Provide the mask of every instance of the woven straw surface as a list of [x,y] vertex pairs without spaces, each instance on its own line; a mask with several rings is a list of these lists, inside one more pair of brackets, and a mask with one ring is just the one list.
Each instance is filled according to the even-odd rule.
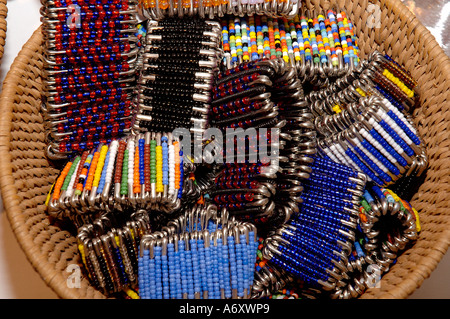
[[6,37],[7,25],[6,19],[7,15],[7,0],[0,0],[0,59],[3,57],[5,41]]
[[[367,0],[352,1],[338,0],[338,6],[344,10],[355,25],[363,58],[375,48],[390,55],[407,69],[419,83],[420,107],[414,111],[415,122],[427,146],[430,164],[425,182],[421,185],[411,202],[418,210],[421,218],[422,231],[416,244],[400,256],[397,262],[383,278],[379,288],[371,288],[361,298],[406,298],[429,276],[448,249],[450,238],[450,135],[450,61],[428,30],[420,23],[399,0],[383,0],[373,2],[379,7],[371,7]],[[43,64],[43,47],[41,30],[37,29],[14,61],[5,81],[0,101],[0,174],[1,192],[7,215],[15,235],[30,262],[45,282],[62,298],[105,298],[93,288],[85,277],[81,280],[81,288],[68,288],[67,281],[70,274],[66,269],[68,265],[76,263],[81,265],[75,238],[70,232],[59,226],[46,215],[44,202],[47,194],[59,171],[48,162],[44,155],[44,133],[43,120],[39,110],[41,101],[41,75]],[[327,9],[330,5],[330,1],[311,0],[305,1],[310,9],[316,8]],[[373,19],[379,17],[379,25]],[[374,24],[368,25],[367,20]]]

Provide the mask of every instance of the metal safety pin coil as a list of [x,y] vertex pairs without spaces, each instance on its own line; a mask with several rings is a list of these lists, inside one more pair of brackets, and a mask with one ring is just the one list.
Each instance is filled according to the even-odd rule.
[[420,228],[420,224],[417,213],[411,205],[400,198],[389,189],[380,188],[369,183],[364,195],[361,199],[361,205],[359,222],[361,234],[354,244],[354,252],[346,265],[347,279],[337,282],[336,288],[330,294],[331,298],[342,299],[357,298],[370,288],[377,287],[381,278],[389,269],[399,254],[417,239]]

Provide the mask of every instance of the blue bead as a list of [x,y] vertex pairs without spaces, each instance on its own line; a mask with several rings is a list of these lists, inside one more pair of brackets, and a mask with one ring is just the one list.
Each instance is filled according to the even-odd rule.
[[354,149],[368,166],[380,176],[385,182],[385,183],[389,183],[392,181],[391,177],[387,174],[370,159],[362,150],[355,146]]
[[383,120],[379,123],[385,130],[394,140],[396,142],[404,149],[405,153],[409,156],[413,156],[414,154],[414,152],[400,136]]

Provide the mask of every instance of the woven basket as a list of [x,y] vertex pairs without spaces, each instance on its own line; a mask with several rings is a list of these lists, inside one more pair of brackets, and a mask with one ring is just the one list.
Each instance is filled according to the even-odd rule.
[[[426,178],[411,201],[420,213],[422,231],[416,244],[400,256],[397,262],[383,278],[379,288],[369,289],[361,298],[407,298],[429,276],[448,249],[450,236],[450,61],[431,34],[399,0],[385,0],[373,2],[379,7],[379,12],[366,0],[353,1],[341,0],[337,4],[345,11],[356,27],[362,58],[375,49],[390,55],[407,69],[419,83],[420,107],[414,111],[415,122],[426,144],[430,163]],[[14,233],[29,261],[45,282],[60,298],[105,298],[102,294],[93,288],[85,277],[81,280],[81,288],[68,288],[67,281],[71,273],[65,270],[70,264],[81,264],[76,244],[76,239],[67,231],[60,227],[46,215],[44,203],[48,192],[60,170],[51,166],[44,155],[44,133],[43,120],[39,110],[41,101],[41,74],[43,66],[43,46],[41,30],[37,29],[15,60],[6,78],[0,100],[0,174],[1,192],[7,215]],[[328,9],[331,1],[305,0],[309,8]],[[366,22],[379,14],[381,26],[370,28]]]
[[5,40],[6,38],[7,24],[6,20],[8,8],[7,10],[7,0],[0,0],[0,61],[3,56],[4,50]]

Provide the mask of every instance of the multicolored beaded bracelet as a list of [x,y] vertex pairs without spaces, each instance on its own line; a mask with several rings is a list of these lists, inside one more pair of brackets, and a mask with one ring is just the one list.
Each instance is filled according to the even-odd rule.
[[[274,18],[266,16],[251,16],[237,19],[233,16],[227,16],[221,19],[222,29],[222,47],[225,53],[224,64],[226,68],[232,68],[241,63],[245,62],[244,57],[249,60],[254,61],[264,58],[272,59],[283,58],[286,62],[296,66],[300,77],[304,81],[312,81],[318,84],[327,79],[339,77],[352,70],[359,65],[359,52],[352,23],[347,18],[345,12],[337,12],[329,10],[326,17],[320,14],[316,17],[307,17],[301,12],[291,19],[283,18]],[[245,29],[248,29],[255,40],[252,45],[247,47],[248,54],[243,56],[241,49],[235,45],[242,43]],[[241,31],[236,33],[236,29]]]
[[136,1],[131,0],[99,1],[87,3],[83,0],[75,1],[44,1],[42,11],[43,31],[45,47],[44,76],[43,112],[46,126],[48,143],[47,154],[50,159],[60,159],[106,143],[125,134],[131,127],[131,96],[132,90],[129,84],[135,80],[135,63],[137,52],[135,32],[137,23],[136,16],[137,10]]
[[255,227],[249,223],[242,223],[228,217],[225,210],[220,211],[213,205],[197,205],[188,210],[177,219],[173,220],[160,231],[149,234],[142,238],[139,250],[139,293],[141,299],[249,299],[253,280],[257,244]]
[[97,214],[109,209],[119,209],[124,210],[135,209],[156,210],[162,212],[172,212],[180,206],[183,193],[186,172],[183,163],[182,154],[178,140],[173,139],[171,134],[149,133],[124,138],[85,152],[81,155],[76,156],[68,162],[53,186],[46,202],[49,214],[61,218],[81,214]]
[[105,214],[89,223],[84,224],[79,227],[77,236],[78,248],[84,268],[87,272],[89,280],[95,288],[108,296],[116,295],[114,296],[127,295],[136,300],[137,294],[130,292],[138,287],[138,248],[143,237],[147,234],[151,232],[150,222],[146,213],[140,212],[134,214],[122,221],[117,220],[118,215],[114,216]]

